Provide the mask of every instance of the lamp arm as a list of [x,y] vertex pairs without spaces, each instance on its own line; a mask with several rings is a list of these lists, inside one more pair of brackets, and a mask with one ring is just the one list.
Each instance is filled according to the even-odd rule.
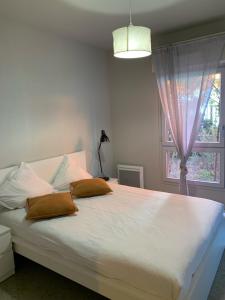
[[101,158],[100,152],[101,144],[103,143],[100,142],[98,149],[98,155],[100,167],[102,177],[104,175],[103,172]]

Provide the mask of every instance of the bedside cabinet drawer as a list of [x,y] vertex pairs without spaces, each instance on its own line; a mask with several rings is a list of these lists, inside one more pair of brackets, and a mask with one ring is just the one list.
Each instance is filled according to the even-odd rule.
[[14,274],[15,272],[14,259],[12,250],[10,251],[8,251],[1,255],[0,256],[0,282],[1,282],[6,279],[10,276]]

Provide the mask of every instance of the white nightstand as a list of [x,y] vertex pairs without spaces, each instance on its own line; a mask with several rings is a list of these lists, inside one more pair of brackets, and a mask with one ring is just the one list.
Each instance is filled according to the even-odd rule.
[[116,178],[111,178],[107,181],[110,183],[118,184],[118,179]]
[[0,282],[1,282],[9,277],[15,273],[14,259],[13,255],[12,246],[11,236],[10,229],[4,226],[0,225]]

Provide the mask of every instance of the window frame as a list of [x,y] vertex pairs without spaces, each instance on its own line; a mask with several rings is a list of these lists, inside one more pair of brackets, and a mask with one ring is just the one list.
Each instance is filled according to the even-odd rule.
[[[225,161],[224,159],[225,151],[225,66],[218,68],[217,73],[221,73],[221,90],[220,113],[220,122],[219,126],[220,140],[218,143],[214,142],[215,143],[196,142],[193,148],[193,152],[216,152],[220,153],[220,183],[212,182],[201,181],[187,180],[188,184],[192,185],[213,187],[224,188],[225,186],[225,174],[224,176],[225,169],[224,165]],[[163,177],[163,181],[173,183],[179,183],[179,179],[171,178],[167,177],[167,164],[166,160],[167,158],[166,152],[172,150],[176,151],[176,148],[174,142],[169,142],[167,139],[167,132],[168,128],[167,126],[165,117],[163,111],[161,115],[162,117],[162,141],[161,145],[162,147]]]

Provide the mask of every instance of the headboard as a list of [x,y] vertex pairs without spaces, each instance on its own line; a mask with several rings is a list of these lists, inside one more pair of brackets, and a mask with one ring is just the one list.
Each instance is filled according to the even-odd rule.
[[[39,177],[43,178],[44,179],[49,182],[52,180],[55,174],[57,169],[61,162],[63,158],[63,155],[60,156],[51,158],[33,162],[29,163],[29,164]],[[85,151],[80,151],[82,152],[78,152],[72,153],[67,155],[76,160],[77,164],[81,167],[86,170],[86,158]],[[13,169],[13,167],[9,167],[11,168],[0,169],[0,183],[4,180],[5,176]]]

